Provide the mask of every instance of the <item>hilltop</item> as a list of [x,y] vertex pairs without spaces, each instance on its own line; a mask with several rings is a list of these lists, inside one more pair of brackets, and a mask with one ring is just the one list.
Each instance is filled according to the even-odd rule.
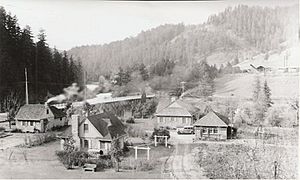
[[164,59],[170,60],[176,63],[187,67],[191,66],[195,63],[206,60],[208,64],[219,66],[228,62],[232,62],[237,59],[241,62],[248,60],[257,55],[272,51],[277,51],[281,49],[281,44],[286,43],[289,48],[298,37],[297,34],[299,30],[296,21],[298,18],[297,14],[298,6],[288,7],[267,8],[257,7],[251,7],[244,5],[240,5],[233,8],[227,8],[221,13],[210,16],[206,23],[195,25],[173,24],[165,24],[149,30],[143,31],[136,36],[102,45],[90,45],[71,48],[68,52],[73,58],[81,60],[88,73],[88,80],[93,81],[98,81],[99,75],[115,73],[119,67],[123,68],[138,63],[144,63],[147,68]]

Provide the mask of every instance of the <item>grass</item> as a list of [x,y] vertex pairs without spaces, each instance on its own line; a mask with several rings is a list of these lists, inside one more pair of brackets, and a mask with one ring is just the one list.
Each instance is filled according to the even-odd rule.
[[[4,150],[0,155],[0,162],[1,166],[0,171],[0,179],[92,179],[120,179],[124,178],[129,179],[138,179],[142,177],[146,179],[160,179],[162,176],[160,170],[142,171],[131,171],[121,170],[121,172],[116,173],[114,169],[109,169],[99,172],[85,172],[81,169],[71,170],[71,171],[66,169],[55,154],[56,150],[60,150],[60,145],[59,141],[54,141],[40,146],[36,146],[31,148],[16,148],[16,147]],[[13,152],[10,161],[8,158],[11,152]],[[26,158],[24,158],[24,153]]]
[[127,153],[126,158],[124,158],[121,164],[121,168],[129,170],[142,171],[148,171],[152,173],[161,173],[162,168],[165,164],[165,162],[173,152],[174,148],[173,146],[170,146],[170,148],[164,147],[163,145],[159,145],[156,147],[153,145],[148,146],[151,148],[149,154],[150,159],[148,161],[147,158],[147,150],[138,150],[137,156],[137,160],[134,159],[135,155],[135,150],[132,148],[129,149],[131,150]]
[[[214,94],[215,97],[228,97],[233,93],[235,97],[244,98],[251,98],[252,94],[255,77],[257,75],[253,74],[244,73],[242,74],[231,74],[225,75],[215,80],[215,87],[216,91]],[[261,82],[264,83],[264,78],[266,79],[271,90],[273,99],[279,99],[286,98],[286,99],[298,97],[299,91],[299,73],[294,74],[271,75],[267,75],[265,78],[261,73]]]
[[198,153],[195,157],[199,166],[203,168],[205,172],[205,174],[208,178],[219,179],[271,179],[275,178],[274,174],[275,164],[275,160],[278,164],[277,178],[288,179],[294,179],[297,177],[298,163],[298,156],[296,148],[289,148],[274,146],[263,146],[262,144],[258,144],[255,146],[251,146],[247,144],[238,144],[240,145],[230,144],[209,143],[205,144],[201,144],[198,148]]
[[[298,142],[299,136],[298,138],[299,131],[298,127],[294,128],[290,128],[272,127],[264,127],[264,142],[268,144],[277,144],[286,145],[284,144],[293,145],[298,145],[299,140]],[[243,126],[238,129],[238,138],[243,139],[253,139],[258,138],[255,136],[255,132],[257,129],[257,127],[247,126]]]

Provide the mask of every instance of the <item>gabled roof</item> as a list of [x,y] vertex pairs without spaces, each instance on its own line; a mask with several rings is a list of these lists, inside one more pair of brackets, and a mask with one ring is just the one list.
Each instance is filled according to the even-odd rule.
[[19,110],[15,118],[15,119],[22,120],[39,120],[48,118],[52,116],[53,118],[53,114],[49,112],[49,114],[45,113],[47,112],[45,105],[39,104],[27,104],[23,106],[19,109]]
[[190,117],[192,116],[190,112],[187,109],[181,105],[180,105],[178,101],[175,101],[168,106],[164,108],[158,112],[157,111],[156,116],[164,116],[181,117]]
[[213,111],[211,111],[203,117],[198,120],[194,123],[194,126],[209,126],[224,127],[228,127],[227,123],[229,122],[228,118]]
[[50,109],[54,116],[54,118],[59,118],[66,117],[66,113],[61,109],[59,109],[54,106],[49,106]]
[[125,130],[125,126],[123,124],[117,117],[112,114],[108,113],[100,113],[102,114],[93,115],[86,118],[93,124],[93,125],[102,136],[106,139],[110,139],[125,135],[127,133],[123,130]]

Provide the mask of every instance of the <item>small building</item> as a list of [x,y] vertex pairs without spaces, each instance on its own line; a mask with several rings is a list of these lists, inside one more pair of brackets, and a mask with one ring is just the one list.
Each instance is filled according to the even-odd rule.
[[227,139],[227,135],[228,135],[227,131],[229,126],[228,127],[229,120],[228,118],[218,113],[211,110],[210,112],[198,120],[194,123],[195,139],[198,140],[223,140]]
[[5,113],[0,113],[0,128],[4,129],[4,131],[9,131],[11,128],[11,120],[10,122],[8,115],[10,114],[7,112]]
[[23,106],[22,106],[18,112],[15,118],[16,120],[16,128],[21,130],[23,132],[44,132],[53,128],[54,127],[58,127],[67,125],[66,114],[66,113],[59,109],[53,106],[47,106],[40,104],[27,104]]
[[75,146],[81,150],[89,152],[98,155],[107,155],[111,148],[111,144],[112,140],[116,138],[119,139],[121,149],[124,148],[124,143],[126,134],[125,127],[121,121],[114,115],[110,113],[102,113],[100,114],[94,115],[82,118],[78,115],[72,115],[72,125],[60,136],[62,140],[61,141],[62,149],[65,141],[72,137],[76,141]]
[[157,123],[158,126],[163,127],[175,128],[179,126],[189,126],[193,124],[193,112],[196,111],[195,108],[190,105],[182,100],[178,99],[179,100],[175,100],[169,104],[165,107],[162,107],[159,103],[155,116]]

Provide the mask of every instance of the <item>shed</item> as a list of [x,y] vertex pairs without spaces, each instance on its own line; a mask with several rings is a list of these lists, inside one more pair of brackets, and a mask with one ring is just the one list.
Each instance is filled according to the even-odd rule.
[[199,119],[194,123],[195,139],[197,140],[201,139],[202,140],[210,139],[219,140],[223,140],[227,139],[227,131],[229,120],[227,117],[220,114],[216,112],[211,110],[210,112],[203,117]]

